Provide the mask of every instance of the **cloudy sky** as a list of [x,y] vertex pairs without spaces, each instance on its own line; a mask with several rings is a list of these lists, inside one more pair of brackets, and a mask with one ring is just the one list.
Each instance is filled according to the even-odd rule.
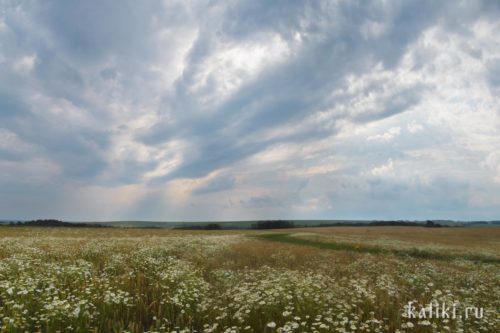
[[500,1],[229,1],[26,1],[0,0],[0,219],[58,218],[72,220],[209,220],[260,219],[265,218],[500,219]]

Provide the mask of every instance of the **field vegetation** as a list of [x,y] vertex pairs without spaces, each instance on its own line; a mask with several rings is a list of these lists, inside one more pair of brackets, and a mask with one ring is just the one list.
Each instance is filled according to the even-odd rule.
[[[499,332],[500,284],[499,255],[500,228],[466,228],[374,227],[287,229],[257,231],[134,229],[108,228],[72,228],[0,227],[0,332],[312,332]],[[484,308],[482,316],[447,318],[409,318],[406,306],[410,301],[419,309],[432,301],[442,304],[456,304],[459,315],[468,307]]]

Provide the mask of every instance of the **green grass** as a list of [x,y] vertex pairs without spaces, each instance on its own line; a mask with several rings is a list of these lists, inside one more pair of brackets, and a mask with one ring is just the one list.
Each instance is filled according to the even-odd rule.
[[264,240],[313,247],[321,249],[340,251],[350,251],[362,253],[381,254],[390,254],[402,257],[409,257],[422,259],[439,260],[452,260],[463,259],[475,262],[496,264],[500,264],[500,259],[484,255],[476,254],[464,254],[458,255],[450,253],[432,251],[418,248],[406,249],[392,249],[375,246],[358,245],[346,243],[325,242],[303,238],[295,237],[287,233],[272,233],[266,234],[249,236]]

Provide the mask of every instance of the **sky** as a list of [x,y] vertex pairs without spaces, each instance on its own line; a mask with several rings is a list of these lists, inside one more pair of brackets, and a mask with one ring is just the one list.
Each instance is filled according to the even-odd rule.
[[364,219],[500,219],[500,1],[377,0],[373,1],[223,1],[137,1],[133,0],[43,1],[0,0],[0,219],[56,218],[77,221],[143,220]]

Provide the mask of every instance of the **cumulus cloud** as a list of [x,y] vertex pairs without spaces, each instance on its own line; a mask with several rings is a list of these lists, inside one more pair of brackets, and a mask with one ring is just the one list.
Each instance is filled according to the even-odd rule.
[[498,40],[500,6],[496,2],[476,0],[452,3],[429,1],[279,1],[271,3],[260,1],[174,1],[139,3],[134,1],[36,2],[18,0],[0,2],[0,198],[3,218],[29,218],[49,216],[71,219],[160,219],[339,218],[498,218],[499,210],[498,156],[500,137],[499,65],[500,47]]

